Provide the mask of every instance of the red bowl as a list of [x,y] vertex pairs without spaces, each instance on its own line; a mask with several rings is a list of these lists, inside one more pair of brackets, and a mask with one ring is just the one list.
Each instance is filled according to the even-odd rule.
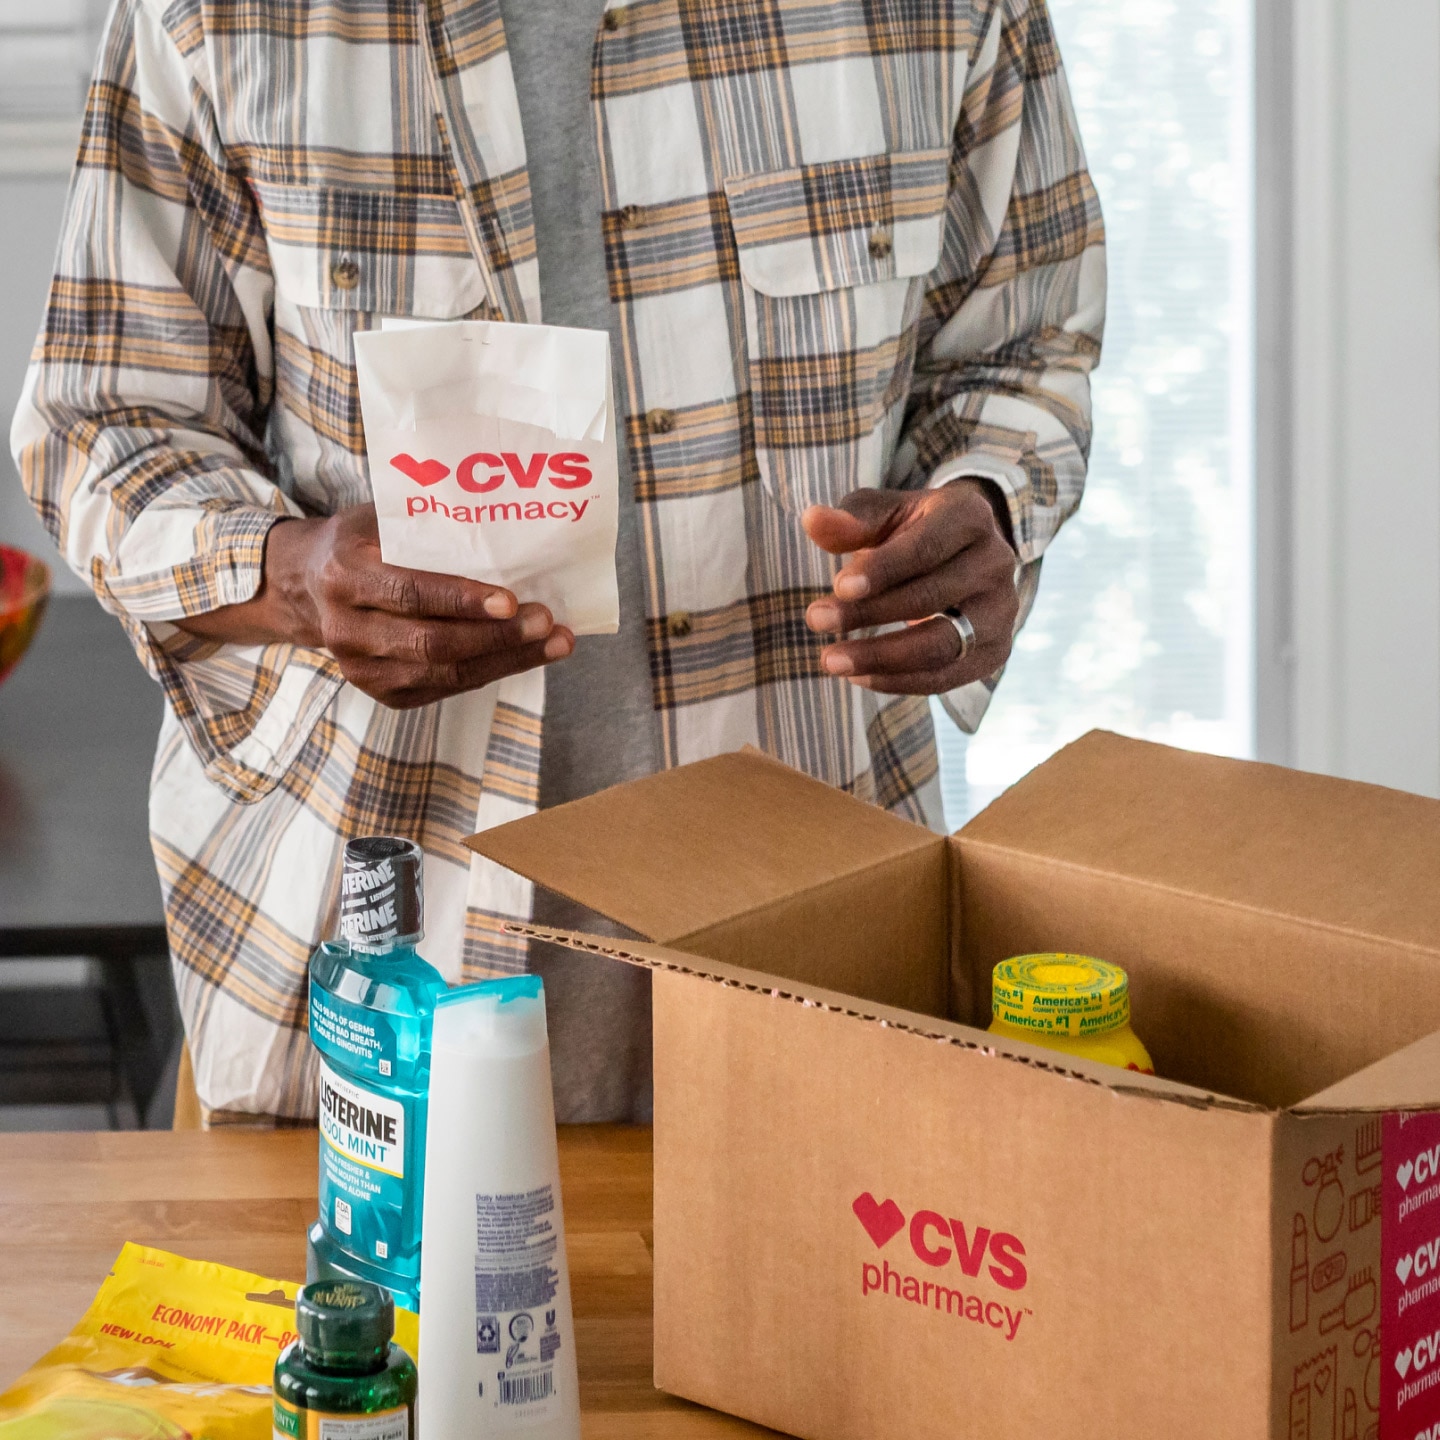
[[26,651],[38,630],[50,592],[51,572],[46,562],[15,547],[0,545],[0,683],[4,680]]

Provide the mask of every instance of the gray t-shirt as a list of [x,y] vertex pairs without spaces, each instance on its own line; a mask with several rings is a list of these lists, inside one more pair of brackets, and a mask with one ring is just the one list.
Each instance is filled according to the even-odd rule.
[[[621,353],[617,317],[609,297],[600,219],[602,202],[590,97],[591,55],[605,0],[502,0],[501,8],[517,87],[532,193],[544,321],[551,324],[610,330],[614,361]],[[653,701],[645,626],[643,562],[624,427],[619,425],[620,517],[617,553],[621,627],[618,635],[581,637],[571,658],[548,668],[540,779],[540,805],[547,808],[653,772],[660,767],[660,743]],[[651,1117],[649,972],[551,946],[534,945],[530,963],[545,982],[557,1118],[562,1121],[640,1121]],[[601,930],[595,918],[559,897],[540,890],[536,898],[536,921],[565,928]]]

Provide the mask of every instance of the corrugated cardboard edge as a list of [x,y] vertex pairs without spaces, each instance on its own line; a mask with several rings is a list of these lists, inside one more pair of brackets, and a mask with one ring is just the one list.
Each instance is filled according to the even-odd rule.
[[681,975],[813,1009],[820,1009],[927,1041],[946,1043],[979,1055],[1018,1064],[1065,1079],[1106,1089],[1119,1096],[1179,1104],[1192,1108],[1255,1114],[1277,1113],[1264,1106],[1156,1077],[1121,1071],[1082,1060],[1069,1065],[1056,1063],[1057,1052],[1017,1041],[997,1042],[988,1032],[912,1012],[862,1001],[855,997],[817,987],[798,986],[795,982],[647,943],[634,942],[618,945],[614,939],[507,921],[505,932],[605,957],[642,968]]
[[[900,855],[945,847],[946,838],[779,762],[751,746],[659,772],[482,830],[464,839],[465,846],[490,861],[661,944],[683,947],[686,937],[753,914],[761,904],[775,904],[896,860]],[[767,814],[783,817],[783,848],[776,854],[777,825],[762,826],[769,840],[764,884],[725,892],[723,867],[754,848],[758,822]],[[827,845],[847,836],[839,854],[827,853],[824,863],[793,865],[796,856],[814,856],[813,840],[822,835]],[[675,906],[676,881],[683,875],[705,896],[703,902]],[[668,902],[656,905],[651,892],[664,892]],[[576,869],[580,856],[592,862],[587,869]],[[656,849],[665,855],[663,866],[656,866]]]
[[1424,1113],[1440,1110],[1440,1030],[1388,1055],[1291,1107],[1292,1113],[1302,1116],[1345,1114],[1381,1114],[1393,1111]]

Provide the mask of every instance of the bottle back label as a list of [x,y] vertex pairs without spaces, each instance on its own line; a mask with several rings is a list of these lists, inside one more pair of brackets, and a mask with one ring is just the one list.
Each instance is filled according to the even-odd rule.
[[491,1410],[499,1428],[536,1423],[555,1414],[561,1402],[555,1360],[564,1342],[558,1325],[559,1239],[554,1188],[547,1184],[524,1193],[476,1194],[475,1306],[477,1355],[491,1357],[495,1366],[494,1382],[481,1381],[479,1398],[483,1407]]

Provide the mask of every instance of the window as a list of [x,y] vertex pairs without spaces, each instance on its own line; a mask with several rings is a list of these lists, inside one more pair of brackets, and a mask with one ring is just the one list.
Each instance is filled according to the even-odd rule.
[[1049,0],[1108,231],[1109,308],[1103,361],[1094,376],[1095,437],[1085,501],[1047,554],[1037,603],[980,733],[968,740],[936,708],[947,818],[956,827],[1058,747],[1097,725],[1190,748],[1243,756],[1253,753],[1251,176],[1253,155],[1250,9],[1246,0]]

